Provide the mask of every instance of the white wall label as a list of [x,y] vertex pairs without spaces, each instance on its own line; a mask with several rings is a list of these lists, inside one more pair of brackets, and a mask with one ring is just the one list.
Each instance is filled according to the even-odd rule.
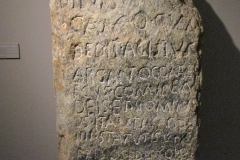
[[0,44],[0,59],[20,59],[20,48],[18,43],[13,43],[15,44]]

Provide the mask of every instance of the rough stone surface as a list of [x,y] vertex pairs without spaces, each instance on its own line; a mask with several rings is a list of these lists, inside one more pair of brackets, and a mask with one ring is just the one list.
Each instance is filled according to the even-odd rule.
[[59,144],[59,160],[165,160],[169,159],[176,160],[189,160],[194,159],[197,143],[198,128],[196,111],[199,104],[199,93],[201,85],[200,52],[198,42],[202,32],[201,19],[191,0],[50,0],[52,27],[53,61],[54,67],[54,79],[57,103],[57,128]]

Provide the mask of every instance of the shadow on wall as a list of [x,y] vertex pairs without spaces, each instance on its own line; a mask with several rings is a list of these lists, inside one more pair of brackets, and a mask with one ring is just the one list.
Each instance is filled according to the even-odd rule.
[[199,147],[197,151],[196,158],[198,160],[236,160],[240,159],[240,53],[234,44],[228,32],[221,21],[208,3],[204,0],[193,0],[200,13],[203,20],[204,32],[202,47],[202,59],[203,81],[201,103],[201,107],[199,113],[199,117],[201,120],[201,124],[199,132]]

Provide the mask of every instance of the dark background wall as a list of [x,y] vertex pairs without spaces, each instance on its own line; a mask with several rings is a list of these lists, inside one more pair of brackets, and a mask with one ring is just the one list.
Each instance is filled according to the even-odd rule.
[[203,77],[202,96],[201,101],[202,105],[199,114],[201,121],[201,126],[199,132],[199,147],[197,155],[197,159],[202,160],[240,160],[240,54],[239,50],[240,46],[240,0],[194,0],[195,3],[202,17],[205,30],[202,46],[202,63]]
[[[50,15],[49,14],[48,0],[35,1],[31,0],[13,0],[3,1],[0,4],[0,43],[12,43],[16,42],[20,43],[21,49],[21,60],[0,60],[0,160],[57,160],[57,145],[55,121],[55,110],[56,106],[54,96],[54,92],[52,80]],[[199,147],[196,158],[199,160],[240,160],[240,54],[239,50],[240,46],[240,0],[193,0],[198,8],[202,17],[205,30],[205,34],[203,38],[202,48],[203,52],[202,57],[203,78],[202,96],[201,100],[202,104],[199,114],[201,121],[201,127],[199,131]]]

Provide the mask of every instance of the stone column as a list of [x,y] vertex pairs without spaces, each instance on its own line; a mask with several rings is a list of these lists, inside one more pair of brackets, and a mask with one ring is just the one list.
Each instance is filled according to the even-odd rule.
[[197,143],[198,128],[196,110],[199,105],[199,93],[201,85],[201,70],[199,62],[201,54],[199,47],[199,38],[202,32],[201,19],[191,0],[50,0],[52,28],[52,37],[55,93],[57,102],[57,127],[59,146],[59,160],[168,160],[189,160],[194,159]]

